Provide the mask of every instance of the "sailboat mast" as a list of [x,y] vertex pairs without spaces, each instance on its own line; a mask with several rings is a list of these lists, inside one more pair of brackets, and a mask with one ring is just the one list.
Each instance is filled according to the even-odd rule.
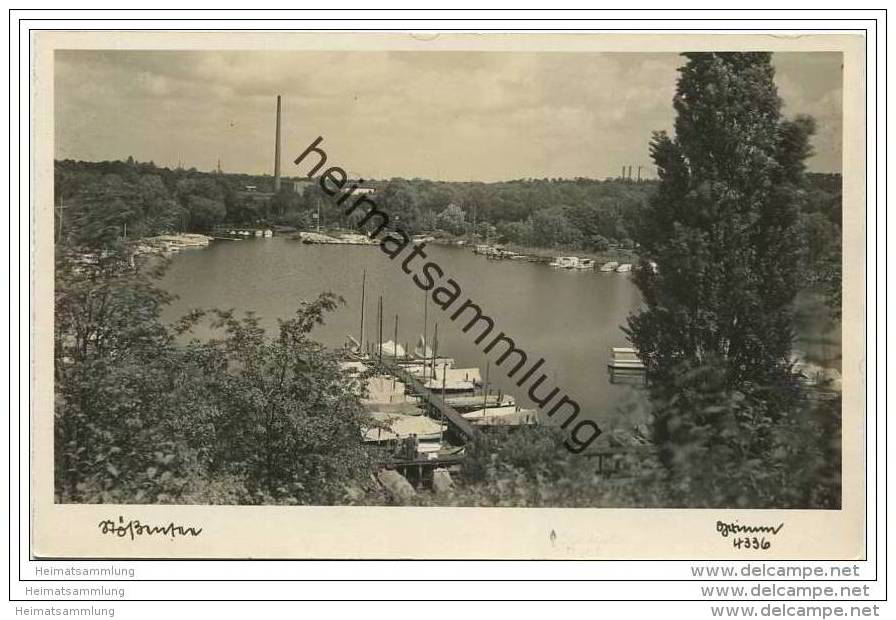
[[378,309],[378,353],[379,361],[382,362],[382,353],[383,321],[383,314],[382,295],[379,296]]
[[423,333],[423,357],[425,363],[426,355],[425,349],[426,351],[428,332],[428,293],[424,292],[424,310]]
[[485,417],[485,413],[487,408],[489,389],[489,368],[490,360],[488,359],[486,360],[485,379],[483,390],[484,394],[483,399],[483,418]]
[[436,321],[434,328],[434,334],[432,354],[431,365],[431,379],[434,380],[436,379],[435,374],[435,368],[436,358],[438,346],[438,324]]
[[366,277],[366,268],[363,272],[362,279],[361,304],[360,323],[359,348],[363,347],[364,339],[364,323],[365,301]]

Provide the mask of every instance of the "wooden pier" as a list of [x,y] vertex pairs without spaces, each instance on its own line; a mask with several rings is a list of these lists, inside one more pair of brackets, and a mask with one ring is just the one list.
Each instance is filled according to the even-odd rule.
[[428,388],[416,377],[400,366],[384,360],[382,363],[388,370],[422,397],[428,406],[438,411],[442,419],[448,423],[466,439],[471,439],[477,436],[479,432],[471,422],[466,419],[455,409],[449,405],[438,395]]
[[382,467],[398,472],[416,488],[430,488],[435,470],[440,469],[456,470],[463,462],[463,456],[446,455],[433,459],[420,458],[411,460],[394,460],[384,463]]

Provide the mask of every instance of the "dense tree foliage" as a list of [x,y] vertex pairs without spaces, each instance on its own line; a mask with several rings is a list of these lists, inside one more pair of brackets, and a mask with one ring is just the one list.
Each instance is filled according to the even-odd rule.
[[[206,173],[190,170],[171,170],[134,162],[76,162],[68,160],[56,162],[56,197],[68,206],[63,215],[65,235],[78,243],[94,243],[178,231],[206,232],[217,226],[260,225],[281,225],[310,230],[319,222],[323,228],[352,228],[363,215],[360,210],[346,217],[343,208],[316,183],[309,183],[297,193],[288,182],[279,194],[270,194],[270,176]],[[378,206],[389,213],[392,221],[410,233],[447,233],[453,235],[476,235],[479,239],[550,249],[604,252],[614,248],[635,249],[634,237],[645,217],[648,202],[660,185],[654,181],[631,182],[625,179],[523,179],[496,183],[452,182],[398,179],[368,182],[377,190],[374,198]],[[807,195],[799,203],[802,209],[797,222],[801,249],[797,264],[804,274],[802,281],[824,287],[833,296],[839,291],[840,239],[840,175],[808,174],[805,179]],[[247,184],[259,188],[257,193],[244,192]]]
[[[784,485],[784,491],[797,495],[807,480],[798,472],[838,460],[839,446],[819,439],[831,435],[835,413],[810,406],[792,366],[793,302],[806,274],[801,262],[814,253],[829,254],[831,247],[806,248],[806,238],[820,244],[825,235],[804,224],[818,219],[808,207],[804,165],[814,124],[809,118],[782,119],[769,53],[701,53],[687,54],[674,102],[677,113],[674,138],[657,132],[650,146],[661,180],[638,234],[644,264],[635,279],[643,294],[646,307],[630,317],[628,333],[650,372],[655,419],[654,434],[673,487],[680,490],[683,504],[765,505],[764,494],[779,497],[782,491],[769,492],[769,485]],[[839,504],[839,477],[832,474],[816,481],[821,487],[815,496],[792,500],[797,505]],[[833,217],[824,224],[837,225]]]
[[[597,458],[572,455],[562,448],[563,434],[548,426],[493,432],[470,445],[456,485],[448,492],[437,495],[420,494],[409,503],[426,505],[532,507],[687,507],[816,508],[835,509],[840,507],[840,400],[811,402],[767,434],[762,427],[773,427],[762,411],[750,411],[746,399],[720,388],[716,371],[709,367],[682,379],[693,390],[688,396],[666,404],[668,429],[680,442],[675,450],[666,442],[659,454],[649,448],[606,458],[600,471]],[[763,433],[767,439],[767,455],[744,458],[744,451],[753,449],[751,437],[738,431],[748,429]],[[370,504],[378,498],[371,495],[357,501]],[[389,504],[395,500],[380,496],[379,502]],[[728,428],[722,437],[716,434],[720,426]],[[695,407],[700,416],[691,415]]]
[[[64,230],[67,237],[77,243],[100,243],[179,230],[201,232],[220,226],[253,225],[283,225],[305,228],[314,227],[319,212],[322,227],[352,228],[363,215],[359,210],[351,216],[315,183],[310,183],[298,194],[288,182],[279,194],[270,193],[271,177],[167,169],[136,162],[84,162],[56,161],[56,201],[66,203]],[[525,179],[497,183],[445,182],[398,178],[367,183],[376,189],[375,202],[389,213],[392,221],[411,233],[443,231],[452,235],[475,235],[497,241],[550,248],[574,248],[603,251],[613,244],[632,247],[631,236],[655,182],[635,183],[620,179],[597,180]],[[254,193],[245,191],[246,185],[258,188]]]
[[659,270],[644,269],[638,281],[649,309],[631,318],[631,335],[649,366],[656,375],[682,361],[716,354],[729,361],[733,380],[764,379],[787,370],[792,336],[792,301],[799,287],[799,240],[797,231],[803,171],[812,124],[807,118],[790,123],[780,119],[780,101],[775,91],[770,54],[692,54],[682,72],[675,101],[677,136],[673,139],[663,133],[656,134],[650,148],[662,181],[639,234],[643,254],[658,263]]
[[[311,331],[339,301],[328,293],[300,307],[293,317],[280,321],[277,336],[267,338],[256,317],[237,318],[227,311],[197,312],[170,326],[160,322],[160,309],[170,298],[153,283],[160,270],[131,261],[124,246],[112,246],[92,254],[61,247],[57,257],[55,319],[55,469],[58,502],[109,502],[290,503],[323,504],[338,503],[370,480],[372,462],[361,441],[361,429],[372,424],[360,406],[361,385],[341,372],[334,355],[310,338]],[[204,342],[182,340],[193,324],[205,318],[210,319],[221,336]]]

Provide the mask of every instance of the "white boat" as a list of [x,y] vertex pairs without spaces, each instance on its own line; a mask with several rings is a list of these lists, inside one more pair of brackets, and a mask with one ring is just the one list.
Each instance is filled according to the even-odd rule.
[[476,384],[471,381],[452,381],[430,380],[425,383],[424,387],[436,394],[444,393],[448,394],[469,393],[474,392],[476,388]]
[[600,271],[605,272],[611,272],[615,270],[619,265],[619,263],[614,261],[609,262],[605,263],[600,267]]
[[412,416],[375,411],[370,413],[371,417],[383,424],[388,426],[388,429],[378,428],[369,428],[364,430],[364,442],[378,442],[405,438],[415,436],[420,441],[438,441],[447,427],[425,416]]
[[391,340],[389,340],[381,344],[382,355],[390,357],[405,357],[406,353],[402,345],[395,343]]
[[422,454],[426,454],[429,460],[434,460],[438,458],[438,453],[442,448],[442,444],[436,440],[430,440],[426,441],[420,441],[417,445],[417,449],[418,455]]
[[263,236],[266,238],[274,237],[273,236],[273,231],[269,229],[265,229],[263,232]]
[[462,417],[468,420],[482,419],[488,416],[496,417],[500,416],[504,416],[515,413],[520,409],[515,405],[507,405],[507,406],[487,408],[483,409],[482,408],[462,413]]
[[361,352],[361,345],[351,334],[347,334],[347,341],[345,347],[350,350],[356,352]]
[[369,367],[361,361],[345,361],[339,363],[340,369],[351,374],[358,374],[366,372],[369,370]]
[[407,393],[407,386],[402,382],[389,375],[378,375],[380,376],[368,377],[366,380],[367,395],[362,400],[362,404],[369,408],[378,406],[391,405],[416,404],[418,400],[415,396]]
[[343,233],[340,237],[341,243],[353,245],[372,245],[377,242],[365,235],[350,233]]
[[632,265],[627,263],[625,263],[618,266],[615,271],[618,273],[622,273],[629,272],[632,270]]
[[474,253],[489,256],[499,255],[502,251],[499,247],[485,244],[476,245],[473,249]]
[[475,391],[475,389],[481,382],[478,368],[457,369],[445,367],[439,368],[438,366],[433,373],[431,368],[430,373],[426,376],[425,387],[433,392],[438,394],[443,392],[447,394],[468,393]]
[[643,362],[640,358],[637,349],[630,347],[612,347],[610,353],[610,358],[607,365],[612,369],[643,370],[646,368]]
[[458,381],[471,382],[475,385],[480,385],[482,381],[479,368],[453,368],[446,365],[441,368],[437,367],[434,379],[440,380],[443,374],[448,381]]
[[437,357],[433,360],[432,356],[428,359],[412,358],[405,358],[396,360],[397,364],[412,374],[423,374],[423,368],[430,368],[434,365],[439,368],[447,365],[449,368],[453,368],[455,362],[454,358],[444,357]]
[[477,426],[511,426],[534,425],[538,423],[536,410],[527,409],[521,409],[515,406],[509,407],[501,407],[482,409],[461,414],[463,417]]
[[428,359],[432,358],[433,353],[431,349],[426,345],[424,336],[421,334],[418,339],[417,343],[414,350],[414,355],[418,358]]
[[569,256],[565,257],[556,257],[552,263],[550,263],[550,266],[558,268],[565,268],[569,269],[576,268],[579,263],[579,258],[574,256]]
[[434,370],[431,365],[421,366],[407,366],[406,368],[411,375],[420,378],[425,377],[435,383],[431,389],[440,389],[443,376],[447,384],[455,382],[468,383],[475,386],[481,384],[481,378],[479,368],[453,368],[447,365],[436,365]]
[[594,269],[595,263],[593,259],[583,258],[579,259],[578,263],[575,268],[585,270],[590,269]]
[[446,397],[446,403],[461,412],[500,407],[509,407],[515,405],[515,401],[512,396],[501,394],[490,394],[486,396],[480,395],[463,395]]

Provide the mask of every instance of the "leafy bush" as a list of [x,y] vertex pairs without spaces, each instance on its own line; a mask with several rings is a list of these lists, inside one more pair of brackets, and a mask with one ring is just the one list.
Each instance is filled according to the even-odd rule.
[[724,361],[716,360],[700,366],[682,364],[673,374],[676,378],[672,382],[653,385],[652,398],[654,409],[653,440],[661,448],[660,455],[664,470],[656,473],[668,488],[667,502],[676,507],[827,508],[839,506],[840,488],[839,398],[829,401],[808,400],[793,376],[791,383],[760,387],[751,383],[734,389],[726,382],[729,374]]
[[[170,297],[153,285],[161,271],[133,261],[126,247],[118,246],[94,254],[62,249],[57,258],[55,356],[55,486],[57,502],[169,503],[189,500],[234,503],[343,503],[352,487],[366,483],[373,469],[371,460],[361,441],[361,426],[367,422],[360,404],[360,386],[343,375],[334,356],[309,337],[311,331],[339,301],[329,293],[301,306],[292,318],[280,321],[278,336],[269,339],[253,315],[237,320],[230,311],[195,312],[169,328],[160,321],[160,310]],[[210,316],[224,336],[207,341],[178,341],[202,316]]]

